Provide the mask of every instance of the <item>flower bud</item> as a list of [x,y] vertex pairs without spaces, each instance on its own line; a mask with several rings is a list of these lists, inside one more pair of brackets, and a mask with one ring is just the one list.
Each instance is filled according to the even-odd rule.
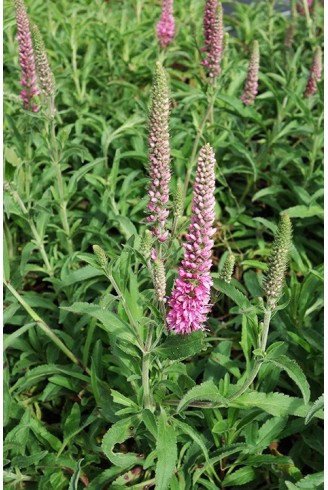
[[287,267],[289,251],[291,246],[292,234],[292,228],[290,219],[287,214],[282,214],[272,248],[271,254],[269,258],[269,269],[266,277],[264,281],[264,290],[267,297],[267,301],[270,308],[274,308],[282,293],[283,283]]
[[166,302],[166,297],[165,299],[166,291],[166,283],[165,270],[164,266],[163,261],[157,258],[153,263],[153,274],[154,284],[157,296],[159,301],[164,302]]
[[235,262],[235,258],[234,254],[230,253],[229,254],[226,260],[222,269],[220,277],[227,283],[230,283],[233,274]]
[[93,245],[93,251],[96,256],[97,259],[99,264],[102,268],[105,268],[108,264],[108,258],[105,252],[101,247],[97,245]]
[[173,207],[174,211],[174,215],[176,218],[181,217],[183,213],[184,203],[184,187],[181,180],[179,179],[176,186],[174,201]]
[[152,232],[151,234],[150,230],[146,229],[141,239],[140,246],[140,253],[143,255],[145,259],[149,258],[151,253],[153,241]]

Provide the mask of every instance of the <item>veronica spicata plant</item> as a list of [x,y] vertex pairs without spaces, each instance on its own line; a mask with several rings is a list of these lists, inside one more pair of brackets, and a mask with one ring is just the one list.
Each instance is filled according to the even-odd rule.
[[[277,12],[275,1],[224,2],[226,31],[221,49],[219,2],[174,1],[174,15],[179,32],[169,50],[173,20],[166,14],[169,31],[161,30],[164,50],[155,31],[159,11],[150,2],[78,1],[38,2],[25,0],[32,29],[35,70],[40,94],[35,98],[39,111],[21,110],[17,89],[17,47],[13,0],[5,0],[5,120],[4,270],[5,276],[4,321],[4,484],[10,488],[114,490],[206,490],[244,488],[248,490],[297,490],[322,487],[322,377],[323,373],[322,316],[322,125],[323,117],[322,90],[305,100],[305,88],[316,46],[322,46],[323,9],[320,1],[313,1],[309,17]],[[241,100],[247,59],[256,38],[261,52],[261,94],[253,104]],[[286,31],[292,21],[294,31],[286,50]],[[49,102],[56,94],[56,111],[49,112]],[[43,39],[35,37],[33,21],[37,22]],[[255,83],[247,91],[254,102]],[[202,23],[206,6],[208,24]],[[50,66],[57,78],[51,81]]]

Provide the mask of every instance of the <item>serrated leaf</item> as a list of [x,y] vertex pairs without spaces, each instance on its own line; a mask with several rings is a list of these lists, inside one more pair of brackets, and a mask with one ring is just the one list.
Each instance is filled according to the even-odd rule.
[[115,465],[121,468],[125,469],[135,464],[140,463],[140,458],[138,458],[138,454],[130,452],[126,453],[122,453],[114,451],[114,448],[116,444],[122,443],[135,435],[135,429],[139,422],[138,417],[129,417],[115,423],[107,432],[103,438],[102,445],[102,450],[109,460]]
[[300,480],[295,484],[291,484],[293,483],[287,481],[285,482],[287,486],[288,490],[323,490],[324,478],[324,472],[319,472],[317,473],[308,475]]
[[250,466],[246,466],[241,468],[240,468],[225,477],[222,484],[225,487],[236,486],[243,485],[252,481],[256,478],[256,474],[255,470],[251,467]]
[[159,346],[154,350],[162,357],[172,360],[182,360],[197,354],[204,349],[204,341],[205,337],[202,331],[198,330],[198,331],[193,332],[189,335],[171,335]]
[[272,442],[276,440],[276,439],[283,430],[287,422],[287,418],[276,417],[272,417],[263,424],[258,431],[258,434],[256,442],[256,451],[262,450],[269,446]]
[[158,460],[156,466],[155,478],[156,480],[156,490],[167,490],[171,478],[174,472],[177,458],[177,444],[175,428],[168,423],[166,414],[163,410],[159,417],[158,425],[157,442],[156,447]]
[[313,404],[311,408],[307,414],[305,420],[305,425],[306,425],[312,420],[316,413],[322,409],[323,409],[324,405],[324,395],[321,395]]
[[179,412],[189,405],[191,403],[197,401],[208,401],[213,403],[217,403],[223,406],[228,406],[228,400],[221,395],[218,389],[212,380],[203,382],[202,384],[193,387],[182,399],[179,404],[177,408],[177,412]]
[[[230,402],[230,406],[238,408],[259,408],[274,416],[283,417],[289,415],[293,415],[301,417],[305,417],[307,415],[308,411],[312,405],[304,403],[303,399],[293,397],[280,393],[264,393],[253,391],[249,391],[240,396],[239,398]],[[323,419],[323,414],[320,412],[315,415],[319,418]]]
[[284,355],[278,357],[270,358],[270,354],[269,356],[265,358],[265,363],[269,362],[280,369],[284,370],[288,375],[295,383],[299,388],[303,396],[305,403],[308,403],[310,399],[310,388],[307,380],[302,370],[295,360],[293,360]]

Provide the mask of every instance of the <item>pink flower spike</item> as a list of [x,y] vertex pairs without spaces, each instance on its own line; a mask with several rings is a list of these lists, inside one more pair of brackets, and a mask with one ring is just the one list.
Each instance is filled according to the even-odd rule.
[[164,48],[173,41],[175,34],[175,22],[173,14],[173,0],[162,0],[162,11],[160,20],[157,25],[156,29],[158,38],[160,45]]
[[305,91],[305,97],[309,97],[316,92],[317,88],[317,82],[321,81],[322,67],[322,52],[321,47],[318,46],[315,51],[314,54],[307,84]]
[[252,47],[247,77],[246,82],[244,88],[244,92],[240,99],[247,105],[251,105],[254,104],[254,100],[258,92],[258,83],[259,63],[260,57],[259,50],[259,46],[257,41],[253,41]]
[[168,329],[179,334],[189,334],[194,331],[205,328],[204,324],[211,309],[210,300],[210,289],[212,285],[210,270],[212,264],[211,253],[213,243],[212,237],[215,231],[212,227],[215,217],[214,209],[215,205],[214,193],[215,187],[215,175],[214,170],[216,162],[214,152],[210,145],[206,144],[201,150],[199,155],[193,192],[192,211],[191,221],[188,234],[186,235],[187,241],[185,248],[184,259],[181,263],[175,285],[168,303],[170,308],[167,318]]
[[35,65],[34,54],[29,21],[27,14],[26,8],[24,4],[24,0],[15,0],[16,19],[17,29],[17,38],[19,45],[19,54],[21,69],[21,85],[24,87],[21,92],[21,98],[23,101],[23,106],[25,110],[29,110],[33,112],[37,112],[38,108],[35,97],[39,95],[39,91],[36,80]]
[[221,71],[220,63],[221,63],[223,52],[223,40],[224,36],[223,13],[222,4],[216,0],[206,0],[203,22],[204,36],[204,43],[205,45],[202,49],[206,54],[202,64],[203,64],[210,79],[213,79],[219,75]]

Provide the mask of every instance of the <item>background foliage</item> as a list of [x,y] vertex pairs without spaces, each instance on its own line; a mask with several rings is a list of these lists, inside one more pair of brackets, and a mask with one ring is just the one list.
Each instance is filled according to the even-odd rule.
[[[149,324],[148,310],[158,319],[159,313],[152,304],[152,284],[138,247],[145,224],[147,173],[147,120],[152,76],[156,60],[161,58],[170,76],[172,105],[171,124],[172,174],[184,180],[195,138],[200,130],[207,105],[208,90],[201,63],[203,1],[176,0],[177,37],[164,54],[156,41],[154,27],[160,15],[160,4],[145,0],[26,1],[30,16],[42,32],[56,81],[57,137],[74,252],[70,254],[61,222],[55,167],[51,162],[45,116],[23,112],[19,98],[19,72],[13,2],[5,1],[5,197],[5,275],[13,289],[5,296],[5,488],[98,489],[153,488],[188,489],[242,488],[253,489],[322,489],[322,401],[311,408],[322,392],[323,353],[322,330],[323,283],[322,134],[323,112],[322,83],[313,97],[306,101],[303,96],[314,47],[322,42],[322,8],[317,1],[315,36],[309,37],[305,16],[298,16],[292,50],[283,45],[289,18],[273,11],[272,2],[258,1],[249,6],[236,3],[234,13],[225,17],[225,25],[232,28],[212,120],[206,124],[199,142],[210,141],[218,161],[216,197],[217,230],[214,253],[215,303],[206,338],[194,339],[175,351],[164,334],[151,363],[151,385],[157,412],[143,409],[140,355],[122,303],[122,296],[142,329]],[[252,337],[270,243],[281,211],[286,211],[293,220],[294,236],[289,273],[281,308],[274,317],[269,339],[273,359],[294,358],[306,376],[289,364],[265,363],[253,388],[227,407],[222,400],[232,383],[239,382],[252,357]],[[261,51],[259,95],[254,107],[245,107],[240,100],[247,69],[250,43],[257,38]],[[121,295],[116,292],[91,253],[94,243],[106,250]],[[229,250],[235,252],[237,263],[231,289],[220,283],[218,273]],[[167,286],[171,289],[181,251],[177,239],[173,245]],[[49,337],[48,325],[74,355],[70,360]],[[189,188],[181,234],[190,215],[191,192]],[[201,409],[202,400],[212,401],[222,408]],[[48,266],[39,250],[43,249],[48,261]],[[199,401],[199,408],[187,404]],[[23,200],[26,214],[18,203]],[[171,401],[180,400],[178,408]]]

